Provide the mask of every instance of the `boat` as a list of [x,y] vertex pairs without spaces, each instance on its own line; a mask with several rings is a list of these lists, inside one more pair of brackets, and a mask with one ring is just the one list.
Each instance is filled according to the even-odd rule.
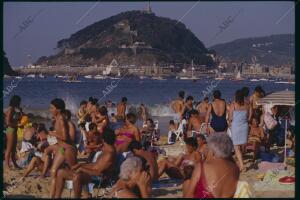
[[4,78],[7,79],[11,78],[12,77],[8,75],[4,75]]
[[84,77],[84,78],[89,79],[93,78],[92,77],[92,75],[87,75],[85,76]]
[[30,74],[26,76],[28,77],[26,78],[35,78],[35,74]]
[[216,77],[215,80],[224,80],[226,78],[222,77]]
[[244,79],[241,75],[240,71],[238,71],[237,75],[235,79],[235,80],[239,81],[240,80],[244,80]]
[[109,78],[114,80],[121,79],[119,77],[109,77]]
[[14,78],[18,79],[22,79],[22,77],[21,76],[17,76]]
[[260,79],[258,80],[260,81],[268,81],[268,79],[262,78]]
[[148,77],[145,76],[139,76],[140,79],[144,79]]
[[274,83],[278,84],[295,84],[295,82],[289,81],[279,81]]
[[249,81],[254,82],[260,81],[257,79],[252,79]]
[[46,77],[42,74],[39,74],[39,78],[44,78]]
[[164,78],[160,76],[158,77],[152,77],[153,80],[166,80],[168,79],[164,79]]
[[81,82],[79,79],[78,81],[76,76],[69,76],[67,80],[63,80],[64,82],[71,83],[77,83]]
[[105,79],[107,78],[101,75],[97,75],[93,77],[95,78],[93,79]]

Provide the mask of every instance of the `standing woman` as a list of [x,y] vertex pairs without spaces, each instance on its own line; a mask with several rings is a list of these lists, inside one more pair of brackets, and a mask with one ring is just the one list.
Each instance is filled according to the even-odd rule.
[[5,113],[6,135],[6,141],[5,162],[5,166],[8,170],[10,168],[9,163],[11,158],[15,168],[20,169],[16,162],[16,156],[15,158],[16,153],[17,139],[17,133],[18,123],[21,118],[22,114],[22,112],[20,106],[21,100],[20,96],[14,95],[10,100],[9,107],[8,109]]
[[229,112],[229,122],[231,125],[231,137],[233,142],[235,153],[237,157],[239,165],[240,170],[244,172],[244,167],[242,155],[242,149],[243,145],[247,144],[247,142],[249,127],[248,120],[249,122],[249,116],[251,116],[251,111],[249,103],[245,102],[244,98],[244,94],[242,90],[237,90],[235,96],[235,101],[231,104]]

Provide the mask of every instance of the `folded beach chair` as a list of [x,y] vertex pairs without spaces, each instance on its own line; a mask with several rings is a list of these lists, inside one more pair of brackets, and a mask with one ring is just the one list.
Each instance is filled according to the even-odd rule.
[[184,135],[185,127],[187,123],[185,119],[183,119],[180,123],[178,129],[174,132],[176,135],[176,141],[178,140],[182,143],[180,144],[185,144],[184,139],[183,141]]

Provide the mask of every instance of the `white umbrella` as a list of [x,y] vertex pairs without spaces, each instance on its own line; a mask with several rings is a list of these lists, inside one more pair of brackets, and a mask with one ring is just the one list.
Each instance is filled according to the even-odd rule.
[[[259,105],[264,105],[269,104],[274,106],[275,105],[279,105],[290,106],[294,107],[295,105],[295,93],[294,91],[290,91],[286,90],[284,91],[276,92],[272,93],[261,99],[256,103]],[[286,118],[285,133],[285,144],[284,159],[284,163],[286,163],[286,145],[287,127],[287,120]]]

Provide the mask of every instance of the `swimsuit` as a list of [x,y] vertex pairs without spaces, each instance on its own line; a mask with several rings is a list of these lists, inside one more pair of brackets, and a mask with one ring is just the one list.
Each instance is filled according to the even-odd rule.
[[14,133],[15,129],[16,128],[11,127],[7,127],[5,132],[6,134],[13,133]]
[[200,178],[197,184],[196,189],[194,196],[194,198],[214,198],[214,197],[211,192],[209,187],[207,188],[206,182],[205,179],[204,171],[203,162],[201,162],[201,173]]
[[[123,133],[118,134],[121,136],[122,135],[128,137],[129,139],[133,139],[134,137],[135,136],[131,133],[127,132]],[[127,141],[126,140],[118,139],[115,141],[116,145],[121,145],[119,144],[127,143]]]
[[211,122],[211,126],[214,130],[214,131],[218,132],[222,132],[226,130],[228,126],[226,118],[226,103],[225,105],[225,109],[223,115],[221,116],[216,115],[216,113],[215,113],[212,105],[212,112],[211,110],[212,117]]

